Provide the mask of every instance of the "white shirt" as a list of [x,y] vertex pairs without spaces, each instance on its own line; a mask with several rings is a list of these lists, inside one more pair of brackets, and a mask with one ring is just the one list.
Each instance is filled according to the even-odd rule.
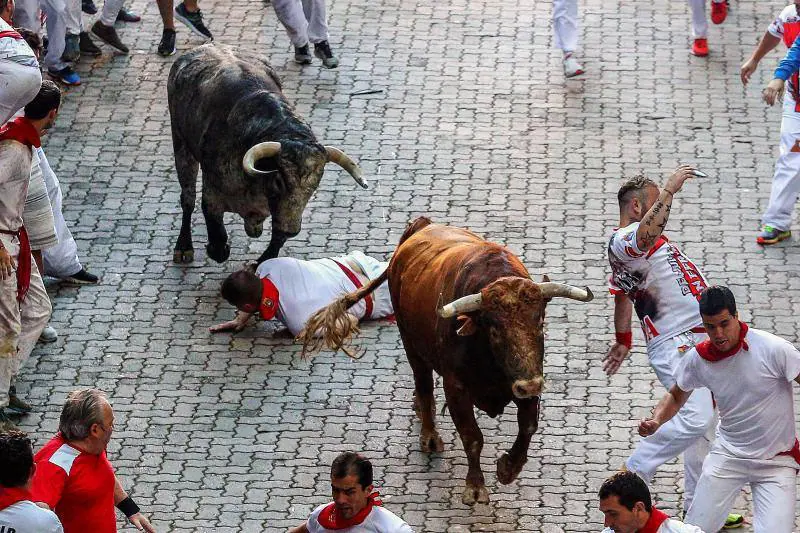
[[[782,40],[787,47],[791,47],[794,40],[800,32],[800,21],[795,4],[791,3],[784,8],[779,14],[777,18],[770,24],[767,31],[772,35]],[[795,75],[792,75],[787,82],[787,92],[793,94],[796,90],[795,84],[796,80]]]
[[361,524],[346,529],[332,530],[322,527],[317,520],[321,512],[328,504],[324,504],[319,506],[313,511],[308,520],[306,526],[310,533],[321,533],[334,531],[338,533],[414,533],[412,528],[400,518],[391,512],[381,506],[375,506],[370,513]]
[[7,533],[14,531],[17,533],[64,533],[61,524],[54,512],[42,508],[30,501],[24,500],[0,510],[0,531]]
[[[656,531],[656,533],[704,533],[701,529],[695,526],[686,524],[671,518],[664,521]],[[604,528],[601,533],[614,533],[613,528]]]
[[13,140],[0,141],[0,229],[4,230],[17,231],[21,227],[23,222],[22,215],[29,185],[32,165],[32,151],[30,147]]
[[[307,261],[284,257],[265,260],[255,271],[260,278],[269,278],[278,290],[279,297],[277,317],[286,325],[293,335],[297,335],[303,328],[307,320],[313,313],[326,306],[345,294],[354,291],[356,287],[333,260],[327,258]],[[379,276],[388,265],[357,251],[334,259],[347,266],[346,261],[352,261],[358,264],[366,276],[371,280]],[[372,293],[373,307],[371,318],[379,318],[391,315],[393,311],[387,283],[384,283]],[[359,319],[365,318],[366,305],[363,299],[348,310]]]
[[[0,60],[7,60],[33,67],[39,68],[39,64],[33,51],[24,39],[17,39],[13,37],[0,37]],[[11,31],[16,31],[6,21],[0,18],[0,32]]]
[[647,341],[648,347],[652,347],[676,335],[701,325],[701,321],[697,299],[708,283],[699,268],[662,235],[652,248],[645,252],[638,249],[636,235],[640,222],[636,222],[618,229],[612,234],[608,247],[608,257],[612,272],[609,282],[610,291],[614,294],[625,293],[632,301]]
[[745,338],[749,350],[742,349],[734,355],[720,361],[712,362],[702,359],[694,348],[684,355],[676,370],[676,383],[681,390],[688,391],[702,387],[710,388],[719,409],[720,423],[718,430],[718,443],[729,453],[737,457],[753,459],[769,459],[792,448],[796,437],[792,382],[800,373],[800,352],[788,342],[767,332],[750,328]]

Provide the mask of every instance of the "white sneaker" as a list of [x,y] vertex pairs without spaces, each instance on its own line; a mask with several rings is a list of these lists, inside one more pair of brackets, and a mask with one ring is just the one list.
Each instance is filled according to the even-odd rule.
[[577,61],[573,55],[570,55],[564,58],[563,63],[565,77],[569,78],[584,74],[584,70],[582,65]]
[[43,329],[38,341],[42,343],[50,343],[55,342],[58,338],[58,334],[56,330],[52,327],[48,325]]

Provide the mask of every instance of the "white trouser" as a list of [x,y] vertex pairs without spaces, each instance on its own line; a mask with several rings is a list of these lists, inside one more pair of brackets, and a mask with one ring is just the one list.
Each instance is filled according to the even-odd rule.
[[[684,509],[689,508],[695,494],[695,487],[702,471],[703,461],[707,454],[716,428],[716,418],[710,391],[704,387],[693,391],[686,403],[671,420],[661,426],[655,434],[640,440],[636,448],[626,462],[626,468],[639,474],[649,486],[658,467],[684,453]],[[647,349],[650,363],[662,385],[668,390],[675,384],[674,373],[680,357],[698,342],[706,338],[705,334],[696,334],[687,332],[662,342],[653,348]]]
[[553,25],[555,46],[565,52],[572,52],[576,50],[578,42],[579,33],[577,0],[553,0]]
[[721,529],[742,487],[749,483],[751,487],[754,512],[753,529],[755,533],[790,533],[794,530],[796,493],[796,470],[798,466],[790,456],[778,456],[769,460],[747,459],[735,457],[716,444],[706,459],[693,502],[686,515],[685,523],[695,525],[708,532],[715,532]]
[[48,49],[44,61],[45,67],[53,71],[58,71],[68,66],[61,58],[65,48],[66,26],[66,5],[65,0],[15,0],[14,22],[16,26],[24,27],[38,33],[41,27],[38,15],[39,6],[46,15],[46,26],[48,38]]
[[42,83],[42,75],[38,67],[24,65],[10,60],[0,59],[0,127],[9,120],[38,94]]
[[284,25],[292,43],[296,48],[310,43],[317,43],[328,40],[328,30],[326,18],[326,9],[325,0],[273,0],[272,5],[280,22]]
[[76,35],[80,34],[83,30],[81,0],[66,0],[66,30],[68,34]]
[[42,149],[38,147],[37,151],[40,161],[40,165],[51,206],[58,240],[58,244],[43,251],[43,260],[45,275],[61,278],[75,274],[83,268],[77,255],[77,245],[65,221],[62,211],[62,204],[63,198],[58,179],[52,170]]
[[692,35],[694,39],[707,37],[708,29],[708,23],[706,15],[706,0],[688,0],[691,12],[692,24]]
[[[31,256],[32,268],[30,286],[25,299],[21,304],[17,302],[17,283],[16,272],[4,280],[0,280],[0,409],[8,404],[8,389],[15,381],[20,369],[29,357],[42,331],[47,324],[51,313],[51,304],[35,262]],[[0,240],[10,255],[18,262],[19,242],[16,237],[0,233]]]
[[105,0],[103,7],[100,14],[99,21],[106,26],[113,27],[117,17],[124,4],[124,0]]
[[795,111],[796,102],[787,90],[784,96],[781,131],[780,154],[776,161],[769,203],[768,207],[762,218],[762,223],[784,231],[789,230],[791,225],[792,216],[800,191],[800,112]]

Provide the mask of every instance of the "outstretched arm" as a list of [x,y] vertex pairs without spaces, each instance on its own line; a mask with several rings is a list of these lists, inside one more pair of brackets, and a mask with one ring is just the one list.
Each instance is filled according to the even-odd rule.
[[767,30],[757,46],[752,53],[750,57],[742,66],[740,70],[740,77],[743,84],[746,86],[761,60],[767,54],[780,44],[781,39],[773,35]]
[[682,165],[676,169],[668,179],[660,193],[658,199],[644,216],[638,228],[636,235],[638,249],[643,252],[648,251],[656,242],[662,234],[667,223],[674,195],[680,190],[686,180],[695,177],[696,168],[692,165]]
[[684,391],[675,384],[662,399],[656,407],[651,418],[647,418],[640,421],[638,428],[639,434],[644,437],[654,434],[658,428],[671,419],[687,401],[693,391]]
[[236,317],[233,320],[212,326],[208,329],[211,333],[215,333],[227,331],[239,332],[242,331],[253,314],[240,311],[237,311]]

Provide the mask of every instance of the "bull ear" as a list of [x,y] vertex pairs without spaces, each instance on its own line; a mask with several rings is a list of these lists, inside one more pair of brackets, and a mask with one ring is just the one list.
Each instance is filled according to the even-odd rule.
[[472,318],[466,315],[459,315],[457,318],[458,323],[461,324],[457,331],[457,335],[462,336],[471,336],[477,332],[477,327],[475,323]]

